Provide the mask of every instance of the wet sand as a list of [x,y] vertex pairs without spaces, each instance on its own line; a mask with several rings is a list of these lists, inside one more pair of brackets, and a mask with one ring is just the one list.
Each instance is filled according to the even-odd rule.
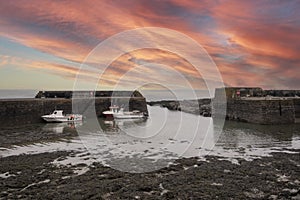
[[[202,161],[197,158],[181,159],[172,165],[153,172],[137,174],[122,172],[103,166],[98,163],[93,163],[90,167],[83,164],[66,166],[58,166],[51,163],[57,159],[63,159],[67,156],[72,156],[72,152],[62,152],[44,153],[32,155],[20,155],[0,158],[0,199],[47,199],[300,199],[300,150],[292,150],[293,153],[272,153],[272,157],[266,157],[249,161],[239,159],[239,164],[234,164],[214,156],[206,156],[206,161]],[[76,169],[86,167],[89,169],[86,173],[76,173]]]

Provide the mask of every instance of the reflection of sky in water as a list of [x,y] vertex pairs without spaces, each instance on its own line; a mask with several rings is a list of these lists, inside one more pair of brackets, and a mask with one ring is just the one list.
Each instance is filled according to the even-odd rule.
[[[100,126],[88,122],[76,125],[77,129],[79,133],[79,137],[71,140],[61,140],[56,142],[46,143],[40,143],[24,146],[14,146],[8,149],[4,148],[0,149],[0,156],[6,156],[15,155],[23,153],[30,153],[51,152],[60,150],[73,151],[78,151],[75,155],[54,162],[57,164],[82,163],[91,164],[96,160],[117,169],[128,171],[150,171],[167,165],[175,159],[182,157],[202,157],[208,154],[223,157],[234,162],[236,158],[243,158],[249,160],[263,156],[269,156],[271,152],[282,151],[289,151],[286,149],[300,148],[300,125],[275,125],[271,126],[232,122],[226,122],[222,134],[216,134],[212,129],[208,129],[210,123],[212,123],[212,119],[185,113],[167,110],[167,109],[154,106],[149,108],[150,118],[146,120],[126,120],[108,121],[101,119],[99,121]],[[64,124],[47,124],[41,129],[44,131],[52,131],[60,134],[64,134]],[[214,127],[216,131],[219,127]]]

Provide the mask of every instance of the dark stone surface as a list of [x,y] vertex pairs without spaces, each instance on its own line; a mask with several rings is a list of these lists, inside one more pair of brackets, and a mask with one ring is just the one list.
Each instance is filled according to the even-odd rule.
[[294,99],[293,102],[294,102],[295,116],[296,118],[300,118],[300,99]]
[[295,123],[295,115],[294,104],[292,99],[288,100],[266,100],[262,99],[260,100],[238,99],[227,100],[227,102],[225,106],[224,103],[216,101],[213,102],[213,115],[217,115],[221,107],[227,106],[226,107],[226,118],[230,120],[262,124],[290,124]]
[[[196,158],[182,159],[177,161],[176,165],[172,165],[153,172],[138,174],[132,174],[118,171],[102,165],[98,163],[94,163],[89,167],[84,164],[77,165],[66,167],[53,165],[51,162],[56,159],[62,159],[66,156],[70,156],[74,152],[63,152],[45,153],[33,155],[23,155],[0,158],[0,174],[9,173],[10,177],[0,179],[0,199],[7,199],[110,199],[114,200],[121,199],[299,199],[300,195],[300,191],[299,150],[294,150],[294,154],[280,153],[273,153],[271,157],[266,157],[252,161],[246,161],[239,158],[239,165],[233,164],[229,161],[221,160],[218,157],[210,156],[205,157],[210,162],[200,161]],[[77,175],[73,173],[76,168],[85,166],[89,168],[89,171],[82,175]]]
[[[289,124],[298,123],[300,120],[300,98],[296,98],[300,95],[300,90],[263,90],[260,88],[244,88],[228,87],[226,88],[217,88],[216,90],[215,97],[212,104],[213,106],[213,116],[218,116],[221,112],[221,115],[226,116],[227,119],[232,120],[254,123],[263,124]],[[240,92],[240,95],[237,95],[237,92]],[[225,113],[222,111],[226,111]]]

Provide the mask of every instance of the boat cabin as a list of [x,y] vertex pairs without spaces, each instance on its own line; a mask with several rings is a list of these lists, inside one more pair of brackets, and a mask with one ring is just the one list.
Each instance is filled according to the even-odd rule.
[[109,108],[111,112],[116,113],[118,112],[119,108],[119,106],[117,106],[113,105],[115,106],[110,106]]
[[65,116],[63,114],[63,110],[54,110],[52,114],[52,115],[59,116]]

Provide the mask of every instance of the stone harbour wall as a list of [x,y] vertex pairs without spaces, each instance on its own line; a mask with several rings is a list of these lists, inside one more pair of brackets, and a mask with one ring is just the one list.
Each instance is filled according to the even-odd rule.
[[71,97],[78,98],[97,97],[139,97],[143,97],[141,93],[138,91],[87,91],[81,90],[83,91],[40,91],[36,94],[35,98],[73,98]]
[[268,96],[281,97],[298,97],[296,96],[300,97],[300,90],[264,90],[264,96]]
[[[65,113],[72,113],[72,99],[60,98],[34,98],[30,99],[4,99],[0,100],[0,125],[12,125],[16,123],[20,124],[35,123],[42,122],[41,116],[47,114],[52,113],[56,109],[64,110]],[[107,97],[98,97],[100,98],[80,99],[74,99],[73,113],[82,114],[87,117],[91,117],[91,113],[96,113],[97,116],[101,116],[103,111],[109,109],[112,103],[122,107],[122,105],[128,110],[139,110],[142,112],[148,113],[146,101],[145,97],[119,97],[115,98]]]
[[[226,119],[245,122],[261,124],[290,124],[295,123],[295,108],[293,99],[275,100],[267,100],[259,99],[255,100],[243,99],[232,99],[227,101],[226,107]],[[218,114],[220,106],[224,106],[219,102],[215,101],[213,104],[213,115]]]
[[300,119],[300,99],[296,99],[292,100],[294,101],[295,117],[295,118]]

